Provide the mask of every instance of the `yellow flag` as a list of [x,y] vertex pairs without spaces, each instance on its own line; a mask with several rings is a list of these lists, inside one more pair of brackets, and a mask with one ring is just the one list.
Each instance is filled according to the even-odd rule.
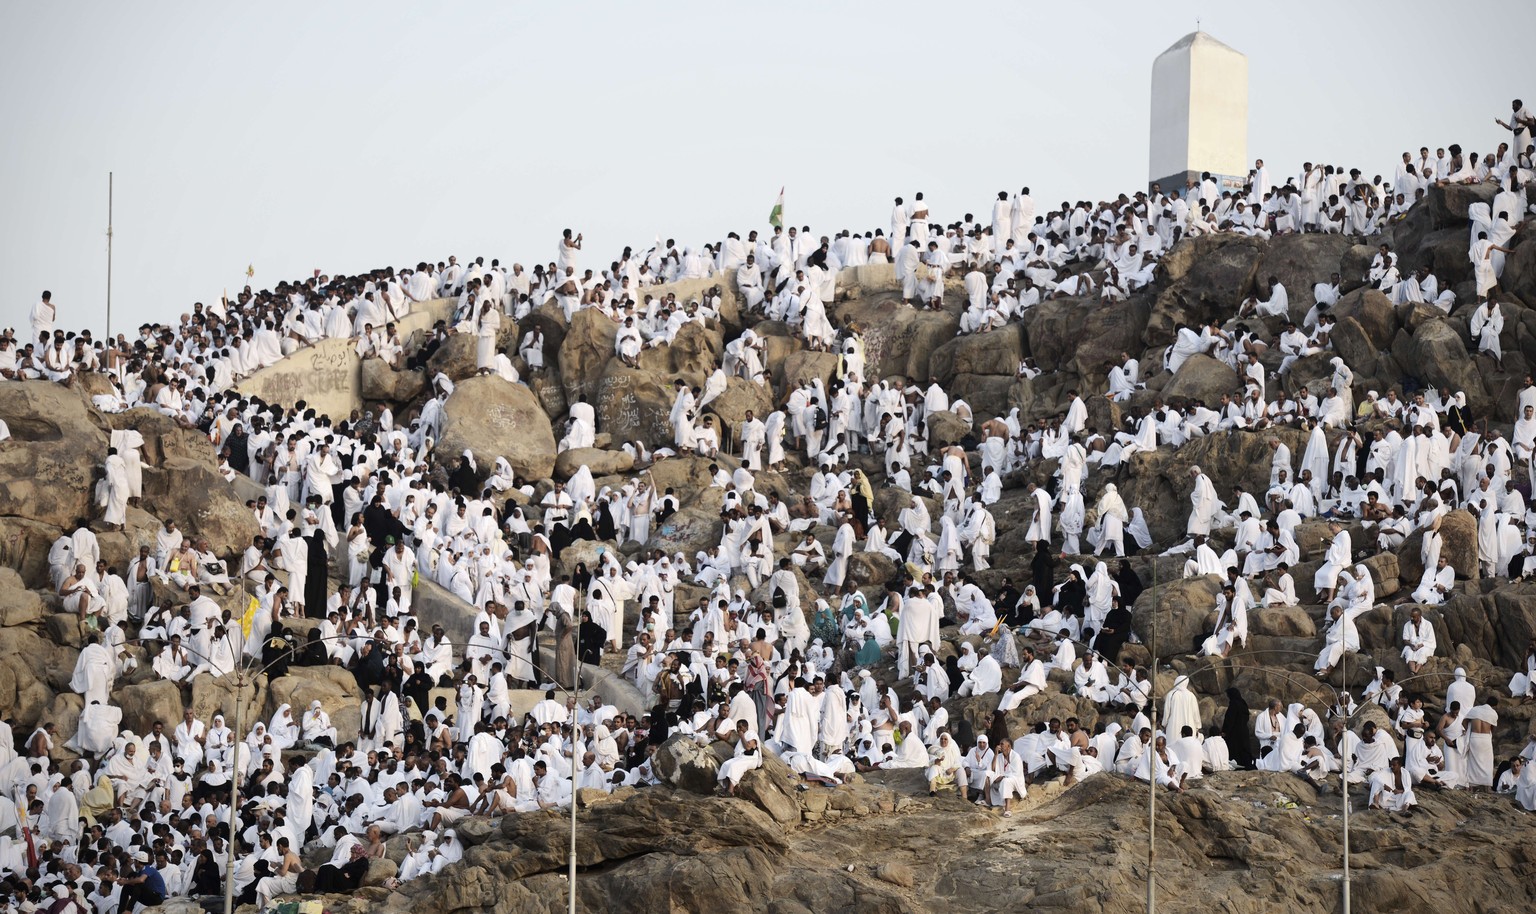
[[254,269],[253,264],[248,264],[246,275],[248,279],[252,278],[254,275]]
[[248,606],[241,618],[240,625],[244,636],[249,638],[254,619],[260,607],[260,603],[253,595],[249,600]]

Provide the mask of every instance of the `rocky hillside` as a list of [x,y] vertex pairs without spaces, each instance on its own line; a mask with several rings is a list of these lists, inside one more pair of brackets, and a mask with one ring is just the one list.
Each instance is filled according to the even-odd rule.
[[[874,775],[847,788],[804,790],[778,765],[747,775],[739,799],[706,798],[722,747],[697,751],[669,743],[663,768],[670,786],[583,798],[579,850],[582,909],[621,911],[895,912],[916,909],[1122,911],[1143,905],[1146,873],[1146,787],[1120,775],[1099,775],[1075,787],[1036,786],[1025,810],[1004,821],[947,795],[931,800],[917,776]],[[1175,246],[1151,289],[1118,303],[1071,298],[1043,302],[1001,332],[957,337],[962,291],[952,283],[942,312],[902,305],[889,267],[845,271],[831,315],[864,334],[872,377],[939,382],[970,404],[978,421],[1017,408],[1025,423],[1063,412],[1068,389],[1084,393],[1092,426],[1110,431],[1155,401],[1214,400],[1239,388],[1236,374],[1215,360],[1193,357],[1176,376],[1156,369],[1179,324],[1225,319],[1271,274],[1286,283],[1295,320],[1312,308],[1311,285],[1337,271],[1344,279],[1334,345],[1355,369],[1355,393],[1427,385],[1465,392],[1473,416],[1509,430],[1517,388],[1536,360],[1536,244],[1523,232],[1505,270],[1503,365],[1470,353],[1471,270],[1466,257],[1469,203],[1492,198],[1486,187],[1437,188],[1385,237],[1407,271],[1428,264],[1460,301],[1449,317],[1428,306],[1397,307],[1363,281],[1376,247],[1336,236],[1202,237]],[[58,726],[57,757],[67,759],[82,700],[67,687],[82,638],[48,583],[48,545],[83,519],[97,528],[104,560],[121,570],[169,519],[234,561],[258,529],[242,503],[259,492],[247,479],[222,480],[206,437],[144,409],[108,416],[89,406],[90,387],[31,382],[0,385],[0,415],[14,435],[0,447],[0,710],[21,736],[45,721]],[[613,324],[592,310],[567,323],[553,306],[503,330],[502,346],[523,371],[514,343],[532,326],[544,330],[546,369],[521,386],[474,375],[474,339],[456,335],[418,372],[364,365],[364,398],[407,421],[439,371],[460,383],[446,403],[442,453],[474,452],[483,478],[500,456],[539,490],[587,465],[599,486],[623,484],[636,469],[620,442],[669,443],[673,380],[702,387],[727,344],[749,326],[766,339],[772,391],[735,379],[707,411],[732,428],[748,410],[768,414],[800,379],[832,376],[835,356],[806,350],[785,325],[743,317],[728,277],[721,277],[721,321],[685,328],[672,346],[645,350],[634,367],[614,357]],[[1159,795],[1157,867],[1160,901],[1181,910],[1338,910],[1339,801],[1286,776],[1227,772],[1179,796]],[[1357,910],[1515,911],[1536,891],[1532,820],[1503,797],[1423,792],[1413,819],[1361,812],[1354,832]],[[1133,558],[1148,591],[1135,606],[1136,632],[1157,650],[1159,692],[1190,670],[1206,724],[1220,721],[1227,686],[1238,685],[1256,709],[1269,697],[1326,708],[1333,693],[1310,679],[1323,617],[1310,583],[1322,556],[1324,528],[1308,523],[1298,532],[1303,564],[1294,571],[1302,606],[1254,614],[1252,644],[1222,664],[1196,663],[1192,649],[1214,624],[1215,580],[1178,578],[1183,559]],[[550,912],[563,908],[566,822],[560,815],[530,814],[460,825],[469,850],[462,865],[393,890],[374,884],[353,897],[328,899],[331,911]],[[1450,602],[1427,610],[1441,649],[1416,687],[1435,706],[1458,665],[1486,692],[1501,694],[1536,630],[1536,586],[1477,579],[1475,520],[1458,511],[1444,521],[1445,553],[1463,576]],[[1268,435],[1238,432],[1137,456],[1119,477],[1090,474],[1085,499],[1091,506],[1108,480],[1146,513],[1159,550],[1183,538],[1191,466],[1202,466],[1223,496],[1238,482],[1260,493],[1269,483]],[[1418,538],[1368,560],[1380,605],[1360,620],[1363,653],[1327,684],[1360,690],[1377,664],[1406,675],[1396,639],[1407,613],[1391,605],[1420,575]],[[683,507],[648,545],[689,555],[720,541],[720,490],[709,488],[708,460],[679,457],[650,467],[659,489],[675,488]],[[113,692],[129,728],[231,706],[232,686],[202,675],[186,690],[154,678],[142,647],[139,668]],[[101,530],[90,496],[112,429],[144,434],[144,498],[121,533]],[[288,675],[253,687],[259,715],[320,698],[346,740],[357,731],[359,690],[339,668],[290,668]],[[1028,579],[1026,481],[1045,481],[1056,467],[1049,461],[1009,478],[995,513],[999,537],[983,587]],[[1076,715],[1089,730],[1101,717],[1094,703],[1052,689],[1010,714],[1013,732],[1046,714]],[[1124,350],[1141,359],[1149,386],[1124,405],[1104,400],[1105,367]],[[554,453],[570,403],[593,403],[599,431],[596,448]],[[471,610],[426,584],[420,612],[463,640]],[[1503,758],[1533,734],[1534,706],[1503,704],[1497,742]],[[787,497],[805,492],[811,469],[792,456],[786,471],[758,473],[757,488]],[[872,595],[898,571],[882,557],[856,553],[850,576]],[[878,489],[876,510],[890,518],[911,496],[884,488],[878,459],[854,456]],[[951,717],[979,728],[996,697],[949,702]],[[1326,379],[1330,352],[1297,362],[1291,385]],[[566,568],[591,557],[595,545],[579,544],[561,558]],[[1045,371],[1030,381],[1015,376],[1025,356]],[[702,281],[673,289],[685,301],[715,283]],[[690,607],[704,590],[683,585],[676,604]],[[1295,455],[1306,447],[1301,431],[1281,430]],[[219,599],[233,610],[246,600],[239,592]],[[946,629],[945,656],[963,639]],[[168,586],[156,602],[186,599]],[[1356,545],[1374,539],[1353,526]],[[829,547],[834,530],[813,530]]]

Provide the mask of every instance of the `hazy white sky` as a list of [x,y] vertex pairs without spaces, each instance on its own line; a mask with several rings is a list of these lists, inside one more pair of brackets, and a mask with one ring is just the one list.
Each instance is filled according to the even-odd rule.
[[988,211],[996,192],[1029,184],[1039,202],[1103,198],[1146,185],[1150,66],[1157,55],[1196,24],[1250,59],[1249,151],[1282,175],[1306,158],[1387,173],[1404,149],[1453,143],[1491,152],[1512,97],[1536,95],[1523,45],[1536,30],[1536,2],[1479,3],[1469,16],[1432,2],[1138,3],[702,3],[266,2],[240,5],[143,2],[0,4],[0,214],[0,326],[21,326],[42,288],[53,290],[63,327],[105,327],[107,172],[116,172],[113,330],[165,319],[241,284],[250,263],[259,286],[302,275],[479,255],[531,263],[551,260],[562,227],[586,233],[588,266],[607,266],[624,244],[647,245],[657,233],[694,245],[763,225],[780,186],[786,184],[788,219],[820,231],[885,227],[892,196],[924,190],[937,221]]

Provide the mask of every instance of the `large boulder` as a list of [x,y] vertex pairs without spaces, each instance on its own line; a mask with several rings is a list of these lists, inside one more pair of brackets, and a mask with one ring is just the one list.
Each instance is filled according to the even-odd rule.
[[972,423],[951,411],[946,410],[930,413],[927,417],[929,440],[932,445],[957,443],[971,431]]
[[684,325],[669,344],[643,350],[639,362],[641,368],[659,372],[685,376],[697,383],[710,374],[719,363],[724,344],[721,332],[694,321]]
[[1308,311],[1315,303],[1312,292],[1313,284],[1327,279],[1331,273],[1339,271],[1341,261],[1352,243],[1342,234],[1290,234],[1272,237],[1261,257],[1257,273],[1258,284],[1262,288],[1268,277],[1275,275],[1287,290],[1290,310],[1289,316],[1299,324]]
[[1474,415],[1487,415],[1494,405],[1474,362],[1470,359],[1461,335],[1449,320],[1438,320],[1424,323],[1413,333],[1411,350],[1412,356],[1408,363],[1415,374],[1426,383],[1466,393],[1469,407]]
[[808,350],[799,350],[791,353],[775,366],[773,370],[776,387],[785,396],[802,383],[820,379],[824,390],[828,387],[837,367],[837,356],[833,353]]
[[337,744],[356,739],[361,721],[362,692],[351,672],[339,666],[289,666],[286,675],[270,681],[267,692],[265,715],[270,718],[283,703],[291,706],[294,719],[298,722],[313,701],[319,701],[338,732]]
[[1388,349],[1391,345],[1398,327],[1398,319],[1390,299],[1382,292],[1374,288],[1361,288],[1343,295],[1332,310],[1341,325],[1347,319],[1353,319],[1364,333],[1372,348],[1378,351]]
[[[42,523],[25,518],[0,514],[0,564],[18,572],[26,587],[47,588],[51,586],[47,559],[51,545],[62,532],[60,527]],[[0,442],[0,451],[7,445]]]
[[1162,392],[1164,399],[1171,402],[1181,398],[1189,400],[1199,400],[1214,408],[1223,394],[1239,394],[1242,386],[1237,373],[1223,362],[1208,355],[1196,354],[1187,358]]
[[186,458],[216,463],[216,454],[206,433],[194,428],[185,428],[158,410],[150,407],[142,407],[111,414],[101,414],[112,430],[137,430],[145,441],[139,449],[143,463],[157,466],[170,458]]
[[1192,652],[1211,631],[1221,582],[1215,575],[1174,580],[1156,589],[1148,588],[1137,601],[1133,609],[1133,628],[1143,643],[1154,643],[1154,633],[1157,652],[1162,655]]
[[716,415],[731,431],[733,437],[750,409],[759,420],[764,420],[774,409],[771,387],[739,377],[727,378],[726,390],[705,406],[705,411]]
[[238,555],[261,530],[254,516],[237,495],[231,483],[224,479],[210,462],[183,457],[167,458],[160,467],[145,467],[143,471],[144,503],[153,505],[159,518],[174,520],[186,534],[206,537],[215,552],[223,556]]
[[1436,228],[1450,228],[1463,225],[1470,222],[1468,212],[1471,205],[1477,203],[1491,203],[1500,188],[1495,184],[1486,182],[1477,184],[1450,184],[1433,186],[1427,189],[1426,195],[1430,215]]
[[929,358],[939,346],[954,338],[959,328],[958,316],[949,312],[918,311],[896,297],[840,302],[830,310],[843,325],[852,327],[864,336],[867,377],[877,380],[895,375],[926,381],[931,377]]
[[652,761],[655,773],[664,783],[676,788],[702,794],[712,794],[718,785],[717,777],[722,758],[721,753],[711,746],[701,746],[689,736],[680,734],[671,737],[657,749]]
[[994,332],[958,336],[936,348],[929,359],[929,376],[938,379],[941,384],[949,387],[957,374],[993,375],[1014,376],[1025,353],[1022,325],[1010,324]]
[[584,395],[590,400],[599,395],[599,382],[604,381],[604,368],[615,355],[615,337],[618,326],[601,309],[589,308],[575,314],[558,349],[558,367],[567,400],[572,402]]
[[370,401],[382,401],[394,404],[404,404],[418,397],[425,387],[426,379],[424,370],[395,370],[382,359],[370,358],[362,361],[360,367],[361,384],[360,388],[362,399]]
[[1379,352],[1370,336],[1355,317],[1348,316],[1338,319],[1329,337],[1336,351],[1354,371],[1357,380],[1370,377],[1375,374],[1378,362]]
[[1161,268],[1168,281],[1153,307],[1147,324],[1145,342],[1147,346],[1163,346],[1172,342],[1179,324],[1197,325],[1213,320],[1227,320],[1245,296],[1253,291],[1265,245],[1261,239],[1232,234],[1203,235],[1177,245],[1161,260]]
[[607,450],[595,448],[578,448],[561,452],[556,458],[554,472],[557,479],[568,479],[583,467],[588,468],[594,478],[610,475],[627,473],[634,468],[634,458],[632,454],[621,450]]
[[[647,548],[659,549],[669,555],[674,555],[679,552],[690,558],[701,550],[706,550],[718,544],[721,537],[720,496],[710,497],[706,494],[700,497],[697,503],[687,506],[668,517],[665,521],[653,528],[650,538],[646,544]],[[718,494],[723,490],[712,490]]]
[[125,729],[130,729],[137,733],[147,733],[155,722],[160,721],[167,730],[174,728],[181,719],[183,712],[180,689],[176,683],[160,679],[120,687],[114,691],[114,701],[123,711],[122,724]]
[[247,677],[243,683],[234,675],[215,676],[204,672],[193,679],[191,685],[191,707],[198,720],[210,723],[216,714],[224,715],[228,726],[234,727],[237,696],[244,730],[248,731],[253,724],[256,715],[264,709],[268,682],[265,675]]
[[68,685],[78,652],[61,646],[55,641],[42,637],[30,626],[0,628],[0,716],[23,727],[33,727],[52,701],[55,693],[68,690]]
[[497,375],[467,378],[459,383],[444,405],[442,437],[438,444],[439,453],[457,454],[468,448],[473,454],[479,467],[490,469],[498,457],[504,457],[515,473],[529,479],[546,479],[553,471],[556,444],[548,415],[526,385],[508,382]]
[[[1454,510],[1442,516],[1440,523],[1441,547],[1440,554],[1456,572],[1458,578],[1478,579],[1479,573],[1476,518],[1467,510]],[[1397,554],[1401,580],[1408,589],[1416,588],[1423,575],[1422,552],[1422,531],[1416,531],[1405,539]]]
[[5,393],[0,398],[0,418],[10,427],[11,439],[0,443],[0,516],[16,516],[73,530],[79,520],[98,513],[93,502],[94,482],[106,457],[107,439],[104,420],[73,389],[47,381],[5,382]]
[[473,376],[477,370],[477,340],[474,334],[464,333],[451,333],[428,360],[426,373],[428,377],[434,378],[440,373],[445,375],[454,382]]
[[612,445],[616,446],[626,441],[639,440],[651,448],[673,447],[675,434],[670,419],[670,411],[675,395],[672,378],[664,374],[624,366],[618,359],[609,362],[594,397],[588,397],[596,412],[598,432],[609,434]]
[[0,567],[0,628],[26,624],[42,619],[45,612],[43,601],[37,593],[27,590],[19,573],[11,568]]

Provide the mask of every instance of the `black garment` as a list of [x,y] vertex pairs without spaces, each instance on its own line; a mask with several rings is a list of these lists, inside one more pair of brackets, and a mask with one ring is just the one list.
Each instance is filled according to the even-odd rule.
[[617,539],[617,528],[612,514],[613,508],[609,506],[601,509],[597,512],[595,531],[597,539],[605,541],[611,541]]
[[993,603],[999,619],[1006,625],[1011,627],[1021,624],[1016,621],[1017,611],[1017,604],[1022,594],[1010,583],[1002,587],[993,598]]
[[248,445],[249,437],[241,426],[225,439],[225,445],[230,451],[228,462],[231,468],[243,475],[249,475],[250,465]]
[[460,463],[459,467],[449,475],[449,482],[451,487],[458,490],[460,494],[466,497],[473,497],[479,495],[481,482],[476,470],[465,460]]
[[319,868],[316,875],[314,889],[314,893],[327,894],[350,893],[358,889],[369,868],[369,858],[359,857],[339,867],[328,863]]
[[1054,605],[1064,614],[1077,615],[1082,615],[1084,602],[1086,597],[1086,587],[1085,582],[1069,578],[1061,587],[1057,593]]
[[952,689],[958,689],[963,679],[963,674],[958,665],[958,657],[953,655],[945,659],[944,666]]
[[582,663],[596,665],[601,662],[601,651],[604,645],[609,638],[609,634],[599,623],[588,621],[581,624],[579,632],[580,648],[579,658]]
[[1119,653],[1130,636],[1132,617],[1130,612],[1122,606],[1114,606],[1106,614],[1103,625],[1094,642],[1095,650],[1112,664],[1118,661]]
[[1051,553],[1049,543],[1042,540],[1037,542],[1036,553],[1031,561],[1032,577],[1037,597],[1043,607],[1049,605],[1054,583],[1054,568],[1057,560]]
[[1230,759],[1246,770],[1254,767],[1253,742],[1253,732],[1250,719],[1250,710],[1240,691],[1235,686],[1227,689],[1229,704],[1223,720],[1222,731],[1228,750]]
[[432,679],[419,667],[405,683],[403,691],[408,700],[413,701],[423,717],[429,712],[430,698],[430,691],[433,685]]
[[293,644],[282,623],[275,623],[263,647],[262,660],[270,679],[276,679],[286,675],[289,666],[294,660]]
[[368,689],[384,681],[385,677],[385,660],[384,653],[380,645],[375,642],[370,642],[372,649],[367,656],[361,656],[354,660],[353,669],[354,675],[360,687],[364,689]]
[[989,742],[989,747],[995,751],[1002,741],[1010,738],[1007,723],[1007,713],[998,711],[993,713],[987,731]]
[[1119,587],[1121,604],[1126,607],[1132,607],[1139,596],[1145,589],[1139,577],[1129,563],[1122,561],[1114,576]]
[[321,619],[326,618],[327,586],[329,563],[329,557],[324,533],[318,529],[308,539],[308,557],[304,593],[300,596],[304,601],[306,618]]
[[222,887],[222,879],[217,864],[210,854],[206,853],[198,859],[193,873],[192,882],[193,895],[210,896],[220,894]]
[[443,339],[437,335],[433,335],[418,351],[407,358],[405,365],[407,369],[412,370],[425,367],[427,363],[440,347]]
[[1460,406],[1452,405],[1447,413],[1445,423],[1448,430],[1454,431],[1459,435],[1464,436],[1474,420],[1471,415],[1469,410]]
[[556,556],[560,555],[572,540],[572,533],[570,527],[562,523],[556,523],[548,533],[551,553]]

